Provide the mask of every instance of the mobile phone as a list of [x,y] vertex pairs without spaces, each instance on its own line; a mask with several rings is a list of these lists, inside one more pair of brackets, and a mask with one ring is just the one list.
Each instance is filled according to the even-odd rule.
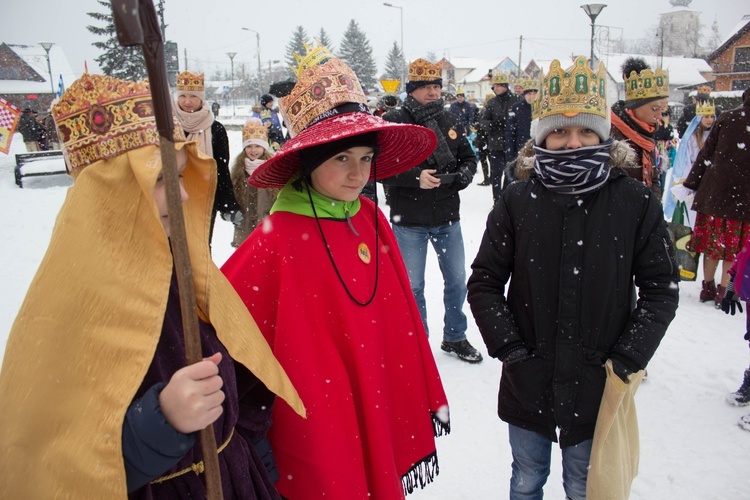
[[444,173],[440,174],[436,174],[433,176],[441,180],[441,185],[447,185],[452,184],[456,177],[457,177],[458,173]]

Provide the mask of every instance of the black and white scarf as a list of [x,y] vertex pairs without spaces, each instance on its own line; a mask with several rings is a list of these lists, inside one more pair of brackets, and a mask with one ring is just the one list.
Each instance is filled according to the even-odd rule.
[[437,139],[437,145],[430,157],[426,160],[429,166],[436,169],[441,172],[446,171],[446,167],[450,167],[456,163],[456,159],[453,155],[438,124],[438,118],[444,111],[444,100],[442,99],[424,104],[421,104],[409,94],[404,101],[403,107],[411,114],[414,119],[416,124],[424,126],[431,129],[436,135]]
[[550,150],[534,146],[535,155],[534,169],[543,185],[551,191],[566,194],[585,194],[597,191],[606,183],[610,169],[609,162],[612,139],[609,139],[597,145],[568,150]]

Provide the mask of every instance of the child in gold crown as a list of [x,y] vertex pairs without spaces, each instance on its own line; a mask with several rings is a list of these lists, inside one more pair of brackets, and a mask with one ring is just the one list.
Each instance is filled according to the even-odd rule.
[[274,153],[269,144],[266,126],[259,119],[251,118],[243,129],[243,139],[242,152],[235,158],[230,172],[236,200],[240,206],[243,216],[241,223],[235,226],[232,246],[238,248],[261,221],[269,213],[278,193],[276,189],[260,189],[248,184],[249,176],[264,162],[272,157]]
[[305,420],[280,401],[274,408],[270,439],[281,477],[276,485],[282,496],[293,500],[310,498],[395,500],[432,481],[439,470],[434,437],[450,430],[444,392],[393,231],[375,203],[360,195],[365,184],[407,170],[425,159],[437,144],[434,133],[425,127],[388,123],[371,114],[355,73],[326,49],[316,48],[300,59],[299,81],[279,105],[293,135],[272,158],[264,162],[250,175],[250,183],[259,188],[281,188],[270,214],[222,267],[258,323],[309,410]]
[[550,469],[551,444],[559,440],[562,451],[564,489],[568,499],[586,499],[590,455],[606,378],[605,361],[611,360],[615,375],[624,381],[647,366],[676,311],[678,297],[678,274],[659,199],[649,194],[647,187],[629,177],[624,169],[633,164],[633,153],[625,144],[610,139],[604,88],[604,68],[591,72],[585,58],[580,57],[563,74],[558,61],[552,61],[549,77],[544,77],[536,104],[540,116],[533,140],[519,154],[516,172],[519,181],[509,185],[491,211],[468,285],[468,302],[490,355],[503,363],[497,413],[508,425],[513,462],[509,498],[540,498]]
[[[216,182],[216,163],[186,140],[178,126],[175,133],[181,199],[196,295],[193,313],[197,315],[203,361],[187,366],[180,300],[170,243],[170,215],[167,210],[159,142],[148,84],[86,74],[71,85],[53,109],[74,182],[60,211],[48,249],[10,332],[0,375],[0,498],[206,498],[203,452],[196,433],[207,426],[215,432],[224,499],[279,499],[256,445],[261,450],[275,392],[304,415],[301,401],[236,293],[210,258],[207,237]],[[272,471],[271,455],[265,457]]]

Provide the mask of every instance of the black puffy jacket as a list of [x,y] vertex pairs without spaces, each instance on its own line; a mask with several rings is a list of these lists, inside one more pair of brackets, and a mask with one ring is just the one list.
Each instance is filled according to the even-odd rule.
[[[632,159],[632,150],[622,143],[614,143],[611,156],[612,169],[607,183],[597,192],[580,196],[553,193],[544,187],[529,167],[534,161],[530,144],[520,155],[531,153],[520,166],[530,178],[509,185],[491,211],[468,285],[468,301],[490,355],[497,358],[518,347],[525,347],[529,354],[523,361],[504,365],[499,390],[498,414],[502,420],[557,441],[556,428],[560,429],[561,446],[567,447],[592,438],[605,382],[604,361],[612,356],[634,371],[646,368],[675,314],[678,302],[678,271],[659,200],[644,186],[623,172],[625,159]],[[504,286],[510,280],[506,296]]]
[[[464,189],[471,183],[477,167],[476,157],[456,116],[449,112],[442,112],[438,120],[438,125],[455,160],[449,164],[432,167],[426,161],[407,171],[381,181],[387,186],[387,196],[390,207],[390,221],[396,225],[433,227],[460,220],[460,202],[459,191]],[[419,184],[419,176],[422,170],[436,168],[439,173],[459,173],[458,177],[450,184],[431,189],[420,189]],[[415,120],[407,110],[402,108],[387,113],[382,117],[387,121],[401,123],[415,124]]]

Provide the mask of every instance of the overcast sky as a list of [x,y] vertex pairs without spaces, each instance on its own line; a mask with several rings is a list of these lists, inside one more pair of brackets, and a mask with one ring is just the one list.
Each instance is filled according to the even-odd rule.
[[[326,0],[315,2],[308,0],[246,1],[234,0],[165,0],[166,39],[179,43],[180,69],[186,49],[190,69],[211,73],[218,68],[229,68],[228,52],[236,52],[235,64],[246,62],[254,70],[257,66],[257,42],[255,33],[242,30],[243,26],[259,32],[261,61],[265,69],[269,60],[284,60],[286,46],[297,26],[302,25],[310,36],[316,36],[323,26],[337,49],[350,20],[355,19],[370,41],[378,67],[378,75],[382,72],[387,54],[394,42],[401,43],[401,16],[403,12],[403,42],[407,60],[425,57],[430,51],[439,57],[477,57],[486,59],[509,56],[516,62],[519,55],[519,36],[523,36],[521,59],[524,66],[532,58],[564,57],[572,53],[589,54],[590,20],[580,6],[586,0],[520,0],[513,2],[498,0],[391,0],[403,9],[384,6],[381,0]],[[92,73],[99,68],[94,60],[99,52],[90,44],[97,39],[85,27],[95,21],[85,13],[104,10],[95,0],[64,2],[57,0],[6,0],[0,20],[0,41],[11,44],[30,44],[49,40],[62,46],[74,71],[81,73],[85,59]],[[608,26],[611,38],[637,39],[652,35],[660,14],[674,9],[668,0],[612,0],[596,20],[597,26]],[[709,27],[716,20],[723,39],[750,10],[750,4],[741,0],[693,0],[689,8],[701,12],[701,21]]]

